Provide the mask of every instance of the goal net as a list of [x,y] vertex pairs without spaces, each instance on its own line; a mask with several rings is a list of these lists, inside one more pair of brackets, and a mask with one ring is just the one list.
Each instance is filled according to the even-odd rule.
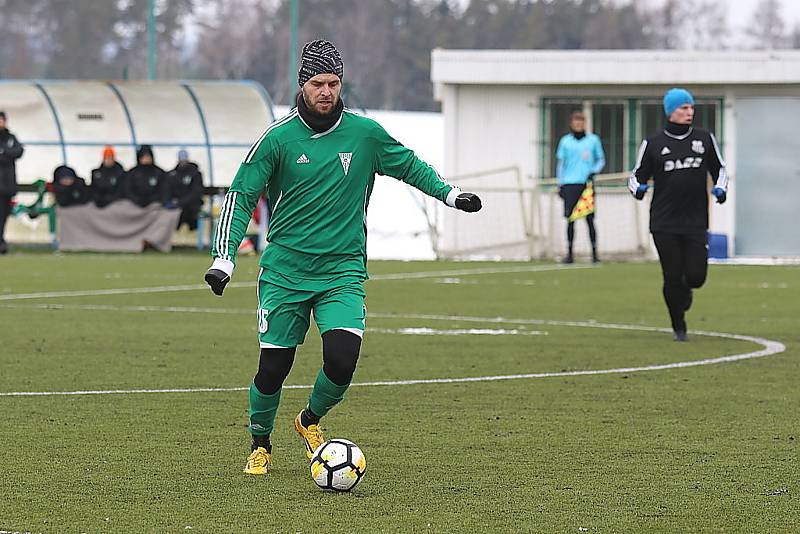
[[[431,238],[436,257],[452,259],[487,259],[510,260],[558,259],[565,255],[567,244],[564,206],[554,179],[537,180],[523,177],[518,167],[507,167],[452,177],[448,179],[463,190],[477,193],[482,198],[483,208],[478,216],[469,216],[450,210],[431,210],[429,206],[423,206],[432,229]],[[595,225],[597,230],[598,250],[601,259],[642,259],[655,257],[648,231],[649,194],[643,202],[634,201],[627,188],[627,172],[595,176]],[[585,219],[578,219],[575,223],[574,253],[576,258],[591,257],[591,246]]]

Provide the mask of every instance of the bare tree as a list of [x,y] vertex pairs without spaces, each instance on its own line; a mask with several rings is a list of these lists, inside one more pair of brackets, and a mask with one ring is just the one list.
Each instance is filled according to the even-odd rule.
[[752,23],[748,28],[747,33],[753,40],[753,47],[757,49],[774,49],[785,48],[789,46],[790,42],[789,36],[786,35],[781,3],[777,0],[760,0],[751,17]]
[[245,77],[259,57],[259,47],[269,14],[267,6],[258,0],[218,0],[207,6],[206,11],[198,17],[197,23],[200,29],[194,55],[197,67],[203,71],[205,75],[214,78],[227,78],[240,79]]
[[678,0],[665,0],[663,4],[645,15],[648,20],[646,32],[651,36],[651,42],[656,48],[673,49],[714,50],[727,48],[730,33],[727,18],[727,10],[720,0],[699,0],[689,3]]

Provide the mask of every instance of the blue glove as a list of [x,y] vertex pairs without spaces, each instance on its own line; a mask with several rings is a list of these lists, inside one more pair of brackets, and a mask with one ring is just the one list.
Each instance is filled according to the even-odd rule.
[[719,187],[714,187],[712,190],[712,195],[716,197],[718,205],[719,204],[723,204],[726,200],[726,191],[723,189]]
[[634,195],[634,197],[638,200],[642,200],[644,197],[648,189],[648,185],[646,184],[639,184]]

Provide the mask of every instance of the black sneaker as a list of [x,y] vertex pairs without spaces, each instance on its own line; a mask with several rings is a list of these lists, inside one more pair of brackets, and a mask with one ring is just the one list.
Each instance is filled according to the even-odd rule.
[[673,334],[673,340],[679,342],[687,342],[688,340],[688,336],[686,331],[682,331],[678,330],[680,331],[674,331]]
[[574,263],[574,259],[572,255],[571,254],[567,256],[562,260],[563,265],[564,264],[572,264]]

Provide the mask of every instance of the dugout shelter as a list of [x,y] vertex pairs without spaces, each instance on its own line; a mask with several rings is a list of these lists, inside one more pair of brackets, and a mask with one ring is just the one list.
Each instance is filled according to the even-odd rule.
[[[556,145],[566,131],[569,114],[579,108],[587,116],[587,129],[601,136],[606,156],[606,179],[599,181],[596,219],[601,257],[656,257],[647,229],[650,192],[645,202],[636,204],[623,184],[634,164],[640,141],[663,126],[662,94],[671,87],[682,86],[693,92],[696,102],[695,125],[712,130],[720,143],[731,179],[727,204],[711,207],[711,232],[727,240],[726,256],[800,256],[800,235],[794,227],[796,199],[800,197],[800,137],[791,133],[800,123],[800,51],[556,51],[435,49],[432,53],[432,78],[436,97],[443,105],[445,140],[445,176],[487,197],[483,217],[455,219],[454,215],[444,211],[438,246],[439,255],[452,257],[477,256],[511,259],[558,257],[565,250],[564,221],[561,205],[553,186]],[[576,223],[576,248],[588,254],[589,246],[585,225]]]
[[274,118],[271,97],[259,83],[248,81],[98,81],[5,80],[0,82],[0,108],[7,113],[10,129],[25,146],[25,154],[17,163],[17,179],[20,184],[31,184],[40,178],[51,180],[53,169],[63,164],[74,168],[79,176],[90,179],[90,171],[101,163],[103,146],[114,145],[118,160],[127,169],[135,165],[136,146],[152,144],[156,164],[168,171],[175,166],[177,149],[185,146],[203,173],[206,186],[229,186],[243,157],[250,145]]

